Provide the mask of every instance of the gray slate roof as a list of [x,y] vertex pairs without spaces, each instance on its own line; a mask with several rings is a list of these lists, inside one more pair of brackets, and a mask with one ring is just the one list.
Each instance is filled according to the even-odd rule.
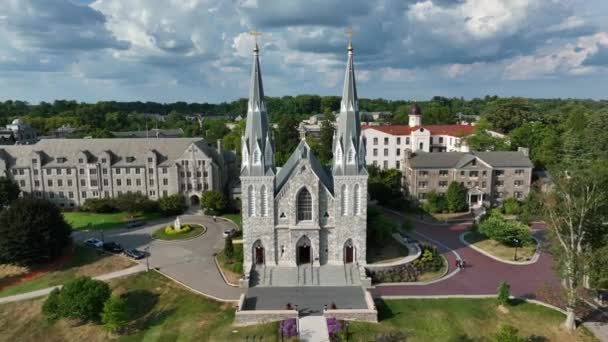
[[451,152],[429,153],[424,152],[415,154],[410,161],[411,168],[459,168],[471,161],[476,157],[495,168],[508,167],[534,167],[529,158],[523,152],[507,151],[498,151],[496,152]]
[[277,174],[276,179],[275,193],[279,193],[285,184],[294,172],[300,160],[308,160],[312,170],[319,179],[328,190],[329,192],[333,194],[333,178],[328,173],[328,172],[314,155],[306,142],[303,139],[282,168],[280,168]]
[[[5,146],[0,148],[0,158],[7,160],[9,167],[29,167],[31,163],[31,157],[37,152],[41,152],[43,156],[42,167],[63,167],[77,163],[81,151],[87,155],[88,162],[95,162],[106,151],[110,151],[112,166],[142,166],[146,164],[149,151],[155,151],[159,158],[159,165],[168,166],[181,156],[191,144],[195,144],[209,157],[219,165],[223,165],[221,158],[214,148],[201,138],[171,138],[137,139],[111,138],[107,139],[43,139],[33,145]],[[66,163],[57,163],[59,157],[67,158]],[[133,162],[127,163],[126,157],[136,157]]]
[[147,131],[133,131],[113,132],[110,133],[115,137],[120,138],[147,138],[166,137],[173,138],[182,137],[184,133],[183,129],[180,128],[176,129],[150,129]]

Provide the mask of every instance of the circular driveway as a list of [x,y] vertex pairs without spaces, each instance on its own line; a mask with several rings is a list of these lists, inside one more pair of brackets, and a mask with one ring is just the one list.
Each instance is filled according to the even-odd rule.
[[[442,244],[445,248],[440,248],[444,256],[448,259],[449,273],[454,272],[456,256],[450,250],[454,251],[466,261],[467,267],[447,278],[429,285],[385,285],[377,287],[371,291],[375,296],[405,296],[492,295],[497,293],[497,288],[502,281],[508,282],[511,286],[511,294],[517,296],[533,299],[539,298],[543,288],[553,291],[561,288],[560,283],[553,269],[553,261],[551,255],[544,249],[537,262],[530,265],[512,265],[494,260],[474,250],[460,241],[459,235],[468,229],[472,222],[465,222],[448,225],[434,225],[416,221],[414,233],[419,236],[434,240]],[[542,241],[544,230],[544,225],[535,225],[535,237]],[[402,220],[401,216],[387,212],[394,220]]]
[[[166,275],[208,296],[221,300],[237,300],[244,290],[226,285],[216,266],[214,254],[222,250],[224,245],[223,231],[234,228],[234,224],[219,218],[215,223],[211,217],[197,215],[180,215],[181,224],[203,224],[207,229],[206,233],[194,239],[169,241],[151,239],[151,234],[158,229],[172,223],[174,218],[156,221],[148,225],[132,229],[123,229],[107,230],[103,232],[105,241],[114,241],[120,243],[125,249],[136,248],[142,250],[149,246],[150,255],[149,260],[151,268],[157,268]],[[101,231],[77,231],[72,234],[75,241],[80,243],[90,237],[101,238]],[[146,259],[137,261],[145,265]]]

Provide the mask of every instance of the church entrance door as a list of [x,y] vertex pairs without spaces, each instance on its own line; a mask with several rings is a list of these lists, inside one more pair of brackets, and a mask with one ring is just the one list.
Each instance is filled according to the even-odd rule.
[[298,251],[299,253],[299,259],[298,264],[307,264],[311,262],[311,247],[309,246],[300,246]]
[[354,257],[354,250],[353,246],[346,246],[345,251],[345,263],[353,263]]
[[258,265],[263,265],[264,263],[264,248],[260,246],[257,246],[255,249],[255,263]]

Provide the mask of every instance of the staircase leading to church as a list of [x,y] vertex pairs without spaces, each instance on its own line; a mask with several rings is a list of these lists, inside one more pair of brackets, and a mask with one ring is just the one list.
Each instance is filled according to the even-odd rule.
[[270,287],[270,286],[279,287],[314,286],[360,286],[361,282],[360,273],[358,267],[354,264],[313,266],[309,263],[295,267],[275,266],[256,266],[252,271],[250,279],[251,286]]

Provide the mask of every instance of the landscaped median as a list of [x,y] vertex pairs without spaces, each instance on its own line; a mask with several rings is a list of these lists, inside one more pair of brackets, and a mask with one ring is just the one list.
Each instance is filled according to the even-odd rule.
[[130,221],[137,220],[146,221],[161,218],[163,214],[157,213],[141,213],[129,214],[125,212],[107,213],[95,213],[89,212],[75,211],[73,212],[64,212],[63,214],[67,222],[71,225],[73,230],[85,230],[89,229],[94,230],[101,230],[121,228],[125,228],[127,223]]
[[202,225],[196,224],[185,224],[181,225],[180,229],[175,229],[174,225],[169,225],[162,227],[155,231],[152,235],[153,238],[159,240],[171,241],[180,240],[187,240],[196,238],[200,236],[206,232],[206,227]]

